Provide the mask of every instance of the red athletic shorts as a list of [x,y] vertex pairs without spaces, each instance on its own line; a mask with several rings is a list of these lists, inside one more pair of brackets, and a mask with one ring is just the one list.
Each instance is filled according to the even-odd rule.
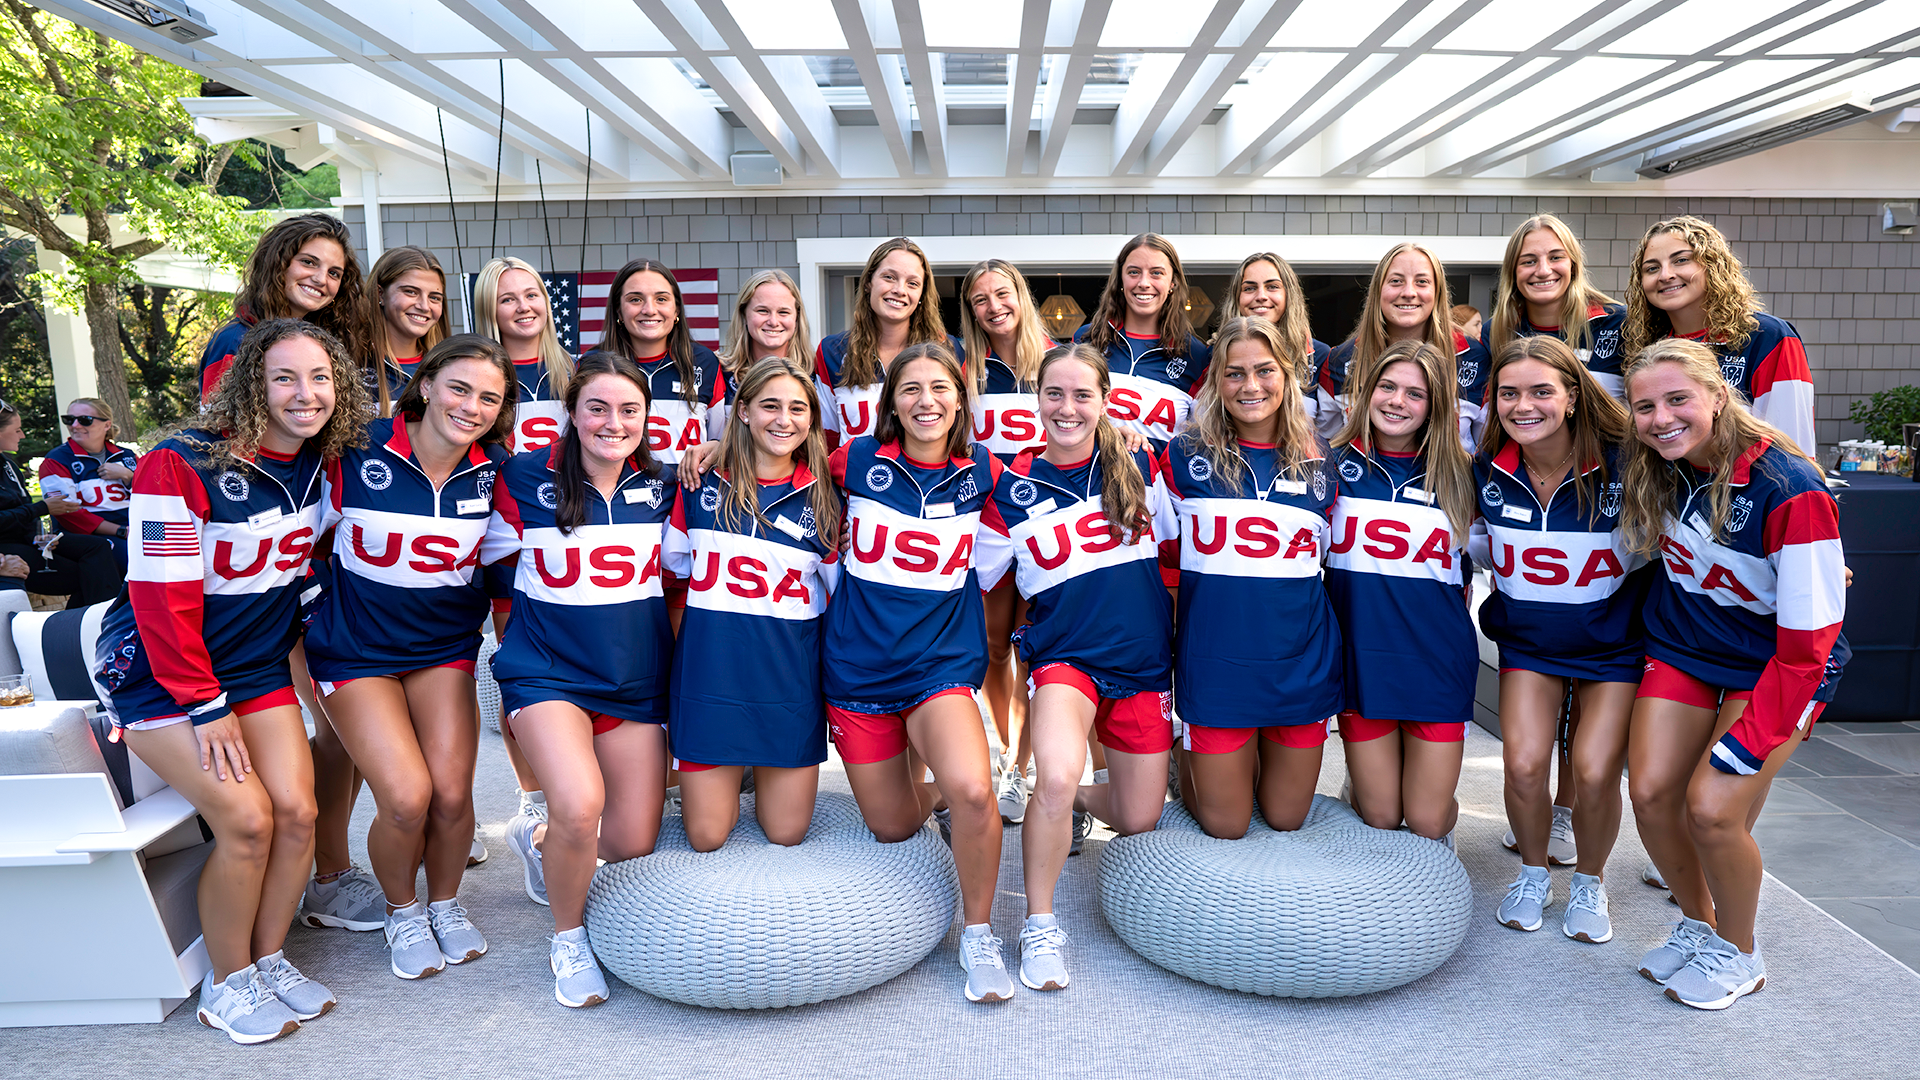
[[1188,752],[1209,755],[1234,753],[1246,746],[1256,731],[1266,740],[1288,748],[1303,749],[1321,746],[1327,739],[1330,718],[1301,725],[1279,725],[1256,728],[1232,728],[1212,727],[1188,723],[1184,724],[1183,745]]
[[1032,671],[1029,678],[1030,692],[1044,685],[1067,685],[1078,691],[1096,705],[1095,730],[1104,748],[1132,754],[1166,753],[1172,747],[1171,694],[1167,692],[1143,692],[1119,699],[1101,696],[1090,676],[1067,663],[1049,663]]
[[[314,680],[315,691],[322,696],[329,696],[360,678],[377,677],[389,677],[398,679],[419,670],[428,670],[423,668],[397,672],[384,676],[364,676],[333,682]],[[459,670],[470,676],[475,675],[476,669],[475,661],[461,659],[434,666]]]
[[1465,735],[1466,722],[1433,722],[1366,718],[1353,711],[1344,711],[1338,715],[1339,732],[1345,742],[1364,742],[1380,738],[1397,729],[1413,737],[1429,742],[1463,742]]
[[[590,722],[593,735],[597,736],[612,731],[627,721],[623,718],[611,716],[604,713],[584,710]],[[521,710],[515,709],[502,717],[502,730],[511,737],[512,736],[511,721]]]
[[[1695,707],[1716,710],[1729,701],[1751,700],[1752,690],[1732,690],[1715,687],[1665,662],[1648,657],[1636,697],[1664,699]],[[1816,702],[1812,718],[1817,719],[1825,704]]]
[[951,696],[973,697],[973,688],[958,686],[943,689],[900,711],[881,714],[855,712],[828,704],[829,734],[842,761],[851,764],[869,764],[888,760],[904,752],[909,745],[906,723],[908,717],[931,701]]

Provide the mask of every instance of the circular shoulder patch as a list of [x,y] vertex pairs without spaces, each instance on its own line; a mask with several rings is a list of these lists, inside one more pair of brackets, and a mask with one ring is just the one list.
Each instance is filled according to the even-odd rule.
[[1503,505],[1503,494],[1497,482],[1490,480],[1483,487],[1480,493],[1483,501],[1490,505]]
[[244,502],[250,497],[250,485],[248,480],[237,471],[230,469],[220,474],[217,480],[217,486],[224,496],[233,502]]
[[377,491],[386,489],[390,486],[394,478],[392,469],[386,462],[375,459],[368,459],[361,464],[360,477],[367,488]]
[[1038,495],[1037,486],[1029,480],[1023,479],[1016,479],[1009,484],[1008,491],[1008,497],[1016,506],[1025,507],[1030,506],[1037,501]]
[[712,487],[704,487],[700,495],[700,503],[703,510],[710,513],[717,511],[720,500],[719,489]]
[[1342,478],[1351,483],[1356,483],[1364,477],[1364,468],[1359,461],[1349,458],[1342,461],[1339,467]]
[[866,474],[866,484],[873,491],[883,491],[890,487],[893,481],[893,472],[884,465],[876,464],[869,469]]
[[536,491],[536,498],[540,505],[549,510],[557,509],[557,490],[555,484],[551,481],[540,484]]
[[1213,467],[1209,459],[1202,455],[1196,454],[1188,459],[1188,471],[1193,480],[1197,482],[1204,482],[1210,479],[1213,471]]

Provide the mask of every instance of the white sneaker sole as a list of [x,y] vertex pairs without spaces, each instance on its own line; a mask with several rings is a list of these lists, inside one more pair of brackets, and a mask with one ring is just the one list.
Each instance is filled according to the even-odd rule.
[[404,980],[412,981],[426,978],[444,971],[445,963],[440,966],[427,968],[417,973],[410,974],[402,970],[397,963],[390,963],[390,968],[395,975]]
[[467,862],[468,867],[472,867],[486,862],[490,857],[490,853],[487,847],[480,837],[476,836],[473,840]]
[[1049,980],[1042,983],[1037,983],[1029,978],[1023,966],[1020,975],[1021,983],[1031,989],[1037,991],[1055,991],[1064,990],[1069,984],[1071,978],[1063,976],[1059,982]]
[[523,889],[530,900],[541,906],[550,906],[550,902],[536,892],[535,879],[535,872],[532,860],[518,845],[510,840],[509,845],[522,864],[523,870]]
[[384,920],[376,922],[372,921],[361,922],[349,920],[338,916],[302,911],[301,920],[305,925],[315,928],[337,928],[357,932],[367,932],[384,929]]
[[204,1026],[225,1032],[233,1042],[243,1045],[255,1045],[279,1038],[298,1030],[301,1025],[298,1020],[290,1020],[277,1032],[262,1034],[244,1034],[237,1032],[210,1011],[203,1008],[197,1011],[197,1018]]
[[1011,999],[1013,993],[1000,994],[991,992],[976,996],[969,985],[965,992],[965,996],[968,1001],[976,1003],[990,1003],[999,1002]]
[[442,956],[446,963],[450,965],[458,965],[478,959],[486,954],[488,948],[484,946],[477,950],[470,950],[465,954],[458,957],[443,951]]
[[563,995],[556,976],[554,995],[556,1001],[565,1007],[577,1009],[591,1007],[605,1002],[609,998],[596,994],[591,994],[583,1000],[571,1000]]
[[1570,932],[1563,923],[1563,934],[1570,939],[1592,944],[1602,944],[1610,941],[1614,935],[1610,923],[1604,936],[1596,938],[1589,936],[1583,932],[1579,933]]
[[1705,1011],[1719,1011],[1728,1008],[1739,998],[1758,991],[1764,987],[1766,981],[1765,976],[1761,975],[1735,988],[1732,993],[1710,1001],[1695,1001],[1682,998],[1671,986],[1663,992],[1668,999]]
[[1512,929],[1528,932],[1538,931],[1544,924],[1544,918],[1537,920],[1530,925],[1524,925],[1516,919],[1512,920],[1502,919],[1496,914],[1496,920],[1499,924]]

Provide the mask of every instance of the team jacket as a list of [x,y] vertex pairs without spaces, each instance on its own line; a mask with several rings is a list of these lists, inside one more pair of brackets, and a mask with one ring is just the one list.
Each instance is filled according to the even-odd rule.
[[831,481],[814,477],[802,466],[784,482],[756,484],[759,505],[771,528],[746,515],[730,523],[723,508],[733,485],[716,470],[707,472],[698,491],[680,493],[672,514],[663,557],[667,570],[688,583],[687,603],[674,653],[669,730],[674,757],[704,764],[800,767],[818,764],[826,759],[826,721],[821,686],[823,616],[841,573],[837,538],[820,536],[809,499],[814,486]]
[[661,576],[661,551],[676,484],[674,466],[664,466],[652,477],[626,464],[611,501],[587,484],[588,522],[564,534],[555,523],[558,449],[550,448],[517,453],[502,465],[481,553],[483,563],[518,555],[512,587],[513,614],[491,666],[509,711],[554,699],[622,719],[648,719],[667,689],[672,640]]
[[1339,477],[1326,572],[1326,588],[1342,629],[1345,656],[1343,707],[1374,719],[1455,722],[1470,721],[1478,665],[1477,643],[1463,593],[1468,573],[1464,551],[1450,542],[1448,519],[1424,488],[1426,467],[1419,457],[1367,453],[1352,445],[1334,452],[1329,464]]
[[974,440],[984,445],[1005,465],[1025,450],[1044,448],[1046,437],[1037,414],[1038,403],[1034,387],[1019,380],[1010,366],[990,351],[984,359],[985,387],[971,401]]
[[[844,385],[841,374],[846,361],[851,333],[843,331],[824,338],[817,346],[815,368],[816,387],[826,412],[824,429],[830,447],[836,447],[859,436],[871,436],[875,431],[880,413],[878,399],[884,379],[865,386]],[[948,335],[948,344],[955,357],[964,356],[964,346],[956,336]]]
[[[1474,461],[1478,506],[1490,548],[1485,557],[1495,589],[1480,608],[1481,628],[1500,647],[1500,666],[1597,681],[1639,682],[1644,650],[1639,615],[1649,574],[1636,573],[1648,560],[1631,553],[1618,527],[1622,498],[1618,450],[1610,447],[1605,451],[1607,482],[1597,485],[1592,504],[1581,512],[1572,471],[1542,507],[1526,477],[1518,443],[1507,441],[1491,459],[1483,455]],[[1591,476],[1601,469],[1602,461],[1588,461],[1579,472]]]
[[717,356],[704,346],[695,343],[692,357],[696,384],[694,391],[695,403],[689,404],[678,369],[667,354],[636,361],[648,378],[651,403],[648,421],[648,442],[650,455],[657,461],[676,465],[686,451],[710,438],[718,438],[727,414],[728,387],[724,370]]
[[476,658],[488,602],[474,577],[493,507],[493,494],[505,449],[475,444],[437,491],[414,458],[405,422],[382,418],[368,423],[369,447],[350,451],[325,469],[323,530],[334,529],[324,592],[306,626],[308,664],[316,680],[336,682],[369,675],[386,675]]
[[[1112,384],[1107,414],[1124,429],[1138,432],[1149,440],[1156,454],[1163,450],[1171,438],[1183,427],[1206,376],[1212,350],[1197,338],[1190,336],[1185,357],[1170,356],[1161,346],[1159,338],[1136,337],[1122,331],[1105,352]],[[1075,335],[1075,342],[1087,341],[1091,328],[1083,326]]]
[[99,459],[89,455],[73,439],[48,450],[39,469],[39,478],[57,477],[71,482],[73,491],[70,497],[87,508],[67,515],[56,515],[53,519],[60,532],[90,534],[97,531],[101,522],[111,522],[124,528],[127,524],[131,481],[108,481],[100,476],[100,468],[109,461],[136,470],[138,459],[134,452],[107,442]]
[[239,310],[234,317],[220,327],[210,339],[202,354],[199,365],[201,399],[205,401],[230,365],[243,337],[258,321],[249,311]]
[[1724,342],[1708,341],[1704,331],[1684,337],[1709,345],[1721,359],[1721,370],[1727,381],[1750,400],[1755,415],[1785,432],[1803,450],[1811,455],[1815,449],[1814,392],[1809,363],[1802,340],[1792,324],[1764,312],[1755,312],[1759,325],[1748,338],[1744,349],[1737,351]]
[[[252,462],[234,466],[208,464],[203,447],[223,437],[192,429],[162,442],[140,460],[130,500],[128,587],[103,620],[98,649],[102,680],[111,691],[151,671],[151,675],[196,724],[215,720],[228,710],[229,692],[237,702],[284,686],[286,658],[297,641],[298,584],[304,576],[323,516],[321,466],[317,453],[307,449],[287,460],[263,452]],[[259,684],[264,672],[277,674],[270,685]]]
[[1327,344],[1316,339],[1311,339],[1312,352],[1308,366],[1307,383],[1303,388],[1302,401],[1311,423],[1322,439],[1330,440],[1337,435],[1345,420],[1344,413],[1338,407],[1326,408],[1318,391],[1322,376],[1328,365],[1332,349]]
[[[1622,374],[1621,333],[1626,314],[1625,306],[1614,304],[1590,306],[1588,310],[1588,339],[1591,347],[1574,350],[1577,356],[1604,389],[1617,398],[1624,399],[1624,386]],[[1565,328],[1554,326],[1536,327],[1530,324],[1523,310],[1515,332],[1516,337],[1550,336],[1571,344]],[[1491,322],[1483,324],[1481,346],[1490,353]]]
[[1191,437],[1175,438],[1166,451],[1164,470],[1177,515],[1180,537],[1179,631],[1175,645],[1175,701],[1183,720],[1203,726],[1237,728],[1296,725],[1323,720],[1341,710],[1344,690],[1342,636],[1320,574],[1330,541],[1330,518],[1339,487],[1317,452],[1309,461],[1307,478],[1281,476],[1279,454],[1270,446],[1241,443],[1236,455],[1245,466],[1237,482],[1228,484],[1212,455]]
[[1019,634],[1020,657],[1031,667],[1058,662],[1071,664],[1097,681],[1126,687],[1137,693],[1171,688],[1171,603],[1158,570],[1158,543],[1174,535],[1172,508],[1157,461],[1143,451],[1133,458],[1147,486],[1147,507],[1152,519],[1147,532],[1128,543],[1112,534],[1103,506],[1103,474],[1097,454],[1079,464],[1059,467],[1030,450],[1022,453],[1000,475],[985,514],[978,559],[982,584],[990,588],[1012,567],[1020,593],[1030,601],[1030,624]]
[[1826,669],[1845,614],[1844,563],[1836,503],[1815,467],[1762,441],[1744,454],[1734,469],[1731,514],[1720,540],[1709,535],[1711,476],[1677,465],[1676,499],[1660,541],[1664,574],[1656,580],[1645,612],[1647,653],[1715,687],[1753,690],[1749,707],[1712,749],[1711,761],[1723,772],[1753,775],[1771,752],[1807,724],[1810,704],[1827,676]]
[[[1474,452],[1491,412],[1487,399],[1487,385],[1491,364],[1486,347],[1479,341],[1469,339],[1456,330],[1454,337],[1461,438],[1470,455]],[[1348,401],[1346,386],[1355,346],[1353,338],[1331,349],[1325,364],[1320,369],[1317,397],[1320,423],[1340,418],[1330,425],[1336,434],[1355,403]]]
[[827,701],[860,712],[892,712],[937,689],[953,686],[979,687],[986,671],[986,634],[974,554],[986,528],[981,519],[1002,467],[983,446],[973,445],[970,455],[927,466],[904,457],[899,443],[884,444],[863,435],[840,447],[831,458],[832,479],[845,493],[849,550],[844,581],[827,613],[824,688]]
[[553,385],[544,362],[537,358],[529,361],[514,361],[514,368],[518,384],[513,449],[521,452],[548,448],[556,443],[564,431],[567,423],[564,401],[566,385]]

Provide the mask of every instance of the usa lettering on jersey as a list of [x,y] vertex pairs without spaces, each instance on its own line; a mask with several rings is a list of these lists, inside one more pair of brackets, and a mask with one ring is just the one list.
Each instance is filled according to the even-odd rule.
[[904,513],[869,497],[855,495],[849,499],[847,511],[852,541],[847,564],[848,573],[859,579],[913,590],[946,593],[964,588],[973,563],[974,541],[980,518],[978,510],[942,518],[925,518]]
[[1443,510],[1411,503],[1343,496],[1335,504],[1327,566],[1343,570],[1403,578],[1431,580],[1458,587],[1463,581],[1461,553],[1451,544],[1449,519]]
[[1115,372],[1111,376],[1112,389],[1109,396],[1108,415],[1127,429],[1136,431],[1159,444],[1169,441],[1184,424],[1192,408],[1193,398],[1182,390],[1163,382],[1131,374]]
[[832,398],[842,440],[846,441],[858,436],[873,434],[877,421],[878,401],[882,386],[877,383],[866,386],[837,386],[832,391]]
[[1129,544],[1124,534],[1116,536],[1104,511],[1103,496],[1098,496],[1036,516],[1027,517],[1008,527],[1007,537],[1017,556],[1015,560],[1016,584],[1022,594],[1030,597],[1070,581],[1111,567],[1157,559],[1157,539],[1151,524]]
[[439,518],[350,506],[344,508],[335,531],[334,549],[344,569],[360,577],[398,588],[425,589],[459,586],[469,583],[487,527],[486,517]]
[[1501,592],[1516,599],[1553,603],[1578,604],[1604,599],[1617,591],[1635,561],[1618,532],[1535,532],[1490,525],[1491,569]]
[[661,578],[661,548],[665,526],[655,523],[584,524],[564,534],[556,527],[530,527],[523,530],[515,587],[530,598],[541,602],[579,606],[614,605],[665,596]]
[[1182,529],[1187,541],[1181,548],[1182,571],[1262,579],[1318,577],[1329,538],[1327,517],[1290,504],[1241,498],[1184,498],[1179,501]]
[[693,528],[686,535],[691,549],[687,574],[689,607],[794,621],[812,620],[824,613],[829,598],[826,589],[810,579],[819,560],[817,553],[764,538],[711,529]]
[[974,441],[985,445],[989,451],[1003,458],[1044,445],[1045,438],[1038,416],[1036,395],[1029,393],[990,393],[978,396],[972,401],[974,422],[973,429]]

